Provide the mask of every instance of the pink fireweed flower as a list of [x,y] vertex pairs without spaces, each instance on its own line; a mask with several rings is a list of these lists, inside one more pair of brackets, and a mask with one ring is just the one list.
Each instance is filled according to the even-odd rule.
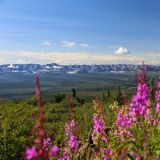
[[96,115],[98,114],[94,114],[93,119],[93,126],[92,139],[96,145],[98,142],[99,138],[102,138],[100,139],[106,141],[107,140],[105,136],[104,137],[105,133],[105,125],[104,120],[102,115],[98,116]]
[[138,84],[137,91],[136,95],[133,96],[130,104],[130,112],[129,114],[132,118],[132,120],[136,121],[138,117],[142,115],[143,116],[147,119],[149,117],[148,108],[150,107],[149,102],[149,89],[145,81],[146,80],[142,78],[146,77],[144,75],[147,73],[142,73],[145,71],[142,71],[141,74],[138,75],[138,80],[139,80]]
[[160,80],[157,85],[156,99],[157,101],[156,107],[156,111],[159,115],[160,113]]
[[126,137],[131,137],[133,136],[131,131],[130,130],[131,126],[132,128],[133,121],[130,115],[128,115],[128,107],[125,105],[123,105],[121,109],[119,111],[116,122],[115,125],[116,123],[117,128],[114,132],[114,134],[120,137],[121,141],[124,141]]
[[105,127],[104,123],[104,119],[102,117],[98,117],[95,115],[94,114],[93,120],[94,124],[93,129],[94,127],[94,131],[99,133],[104,134],[104,128],[105,130],[104,126]]
[[66,126],[65,131],[66,136],[68,136],[70,131],[70,125],[71,124],[67,123],[64,125]]
[[34,146],[31,148],[27,148],[26,151],[26,159],[31,159],[35,157],[39,157],[43,159],[45,155],[45,151],[44,142],[43,144],[45,135],[44,124],[44,111],[42,103],[42,98],[39,79],[37,76],[35,79],[35,87],[37,102],[39,114],[37,117],[37,120],[33,128],[32,129],[31,134],[34,135],[34,143],[36,144],[38,152],[37,152],[35,147]]
[[77,127],[76,126],[76,125],[74,120],[71,120],[70,126],[73,128]]
[[133,136],[132,132],[127,130],[128,129],[122,128],[117,130],[116,131],[115,129],[114,134],[120,137],[121,141],[124,141],[126,137],[133,137]]
[[78,148],[78,139],[76,135],[76,125],[74,119],[70,121],[71,122],[66,123],[66,127],[65,131],[67,139],[67,144],[69,148],[73,151],[76,151]]
[[94,112],[93,119],[93,126],[92,135],[92,139],[94,143],[94,144],[98,144],[99,142],[100,141],[107,142],[108,140],[105,134],[105,124],[103,115],[102,111],[102,107],[98,99],[98,97],[94,102],[95,114]]
[[156,111],[159,115],[160,113],[160,103],[157,103],[156,107]]
[[45,138],[43,144],[45,148],[49,147],[51,144],[51,139],[49,138],[46,139]]
[[121,128],[121,127],[130,128],[132,124],[132,121],[130,117],[129,116],[122,113],[119,113],[118,116],[116,123],[117,126]]
[[[97,97],[96,100],[94,102],[95,114],[94,112],[93,119],[93,123],[92,138],[93,142],[96,146],[96,150],[95,148],[94,153],[95,159],[99,159],[99,157],[103,157],[101,158],[105,160],[110,160],[111,158],[112,153],[111,146],[110,147],[109,142],[105,132],[105,123],[103,114],[102,109],[102,107]],[[99,151],[97,149],[98,147]]]
[[149,89],[146,83],[146,78],[147,74],[146,69],[144,65],[143,63],[142,68],[138,75],[138,84],[136,96],[135,94],[132,98],[132,100],[130,104],[130,113],[129,113],[135,121],[139,116],[143,115],[147,120],[149,114],[148,111],[147,111],[150,106],[149,103]]
[[68,139],[68,144],[72,150],[77,150],[78,148],[78,142],[77,138],[73,133],[70,137],[69,141]]
[[56,157],[59,151],[58,145],[57,144],[53,146],[49,152],[49,156],[52,157]]
[[58,158],[58,160],[70,160],[70,158],[67,152],[64,151],[62,157]]
[[76,124],[74,119],[71,120],[70,120],[64,125],[66,126],[65,130],[66,138],[66,142],[65,147],[63,151],[63,155],[57,160],[69,160],[70,158],[69,154],[70,155],[72,156],[72,154],[78,154],[78,139],[76,135]]
[[111,160],[112,155],[111,146],[108,147],[110,148],[101,148],[100,152],[101,150],[101,156],[103,160]]
[[25,156],[26,160],[32,160],[32,159],[37,157],[38,155],[38,154],[35,147],[33,145],[31,148],[27,148],[25,154]]
[[142,160],[142,157],[138,154],[135,155],[136,160]]
[[68,110],[69,114],[70,114],[68,118],[68,122],[65,125],[65,129],[66,141],[65,146],[63,150],[63,155],[57,160],[69,160],[71,156],[72,157],[74,156],[75,158],[78,154],[79,153],[78,148],[79,147],[78,140],[76,133],[76,124],[74,119],[71,119],[72,115],[73,117],[72,107],[71,100],[69,96],[68,101]]

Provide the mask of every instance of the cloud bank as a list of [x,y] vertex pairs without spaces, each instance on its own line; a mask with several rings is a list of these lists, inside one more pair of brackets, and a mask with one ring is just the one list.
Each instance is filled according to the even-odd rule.
[[[116,54],[103,53],[99,53],[79,52],[38,52],[26,51],[22,51],[20,52],[12,52],[5,53],[5,56],[1,57],[0,61],[1,65],[3,63],[20,63],[24,62],[29,63],[53,63],[53,62],[61,64],[116,64],[120,63],[127,64],[141,64],[143,60],[146,64],[160,64],[160,53],[150,53],[143,55],[138,55],[128,54],[124,56],[114,55]],[[16,56],[17,58],[17,59],[15,58]]]

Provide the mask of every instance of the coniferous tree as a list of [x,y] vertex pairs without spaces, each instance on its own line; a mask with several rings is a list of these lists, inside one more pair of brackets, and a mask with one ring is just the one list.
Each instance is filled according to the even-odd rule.
[[154,103],[155,101],[156,87],[156,83],[154,78],[152,78],[152,80],[150,82],[150,97],[152,102]]
[[118,91],[117,95],[116,100],[120,106],[123,105],[123,98],[120,86],[118,87]]
[[72,95],[75,99],[77,97],[76,92],[76,91],[73,87],[72,91]]
[[110,90],[108,90],[107,95],[108,98],[110,98],[111,94]]

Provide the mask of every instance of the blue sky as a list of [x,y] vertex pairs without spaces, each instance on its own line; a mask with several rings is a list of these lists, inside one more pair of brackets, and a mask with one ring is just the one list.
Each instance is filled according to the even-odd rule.
[[158,0],[0,0],[0,63],[49,63],[53,62],[62,63],[140,63],[144,60],[147,63],[156,64],[160,64],[160,1]]

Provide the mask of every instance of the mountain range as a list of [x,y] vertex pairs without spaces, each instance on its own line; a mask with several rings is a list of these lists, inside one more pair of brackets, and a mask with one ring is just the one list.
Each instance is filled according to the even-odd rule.
[[[15,72],[30,73],[34,73],[53,72],[60,72],[72,74],[79,73],[89,73],[106,72],[115,72],[134,71],[138,71],[141,67],[141,65],[125,64],[97,64],[87,65],[85,64],[81,65],[77,64],[71,65],[62,65],[54,63],[50,63],[52,64],[6,64],[0,65],[0,73],[11,72]],[[146,65],[148,71],[160,71],[160,64],[159,66],[155,65]]]

